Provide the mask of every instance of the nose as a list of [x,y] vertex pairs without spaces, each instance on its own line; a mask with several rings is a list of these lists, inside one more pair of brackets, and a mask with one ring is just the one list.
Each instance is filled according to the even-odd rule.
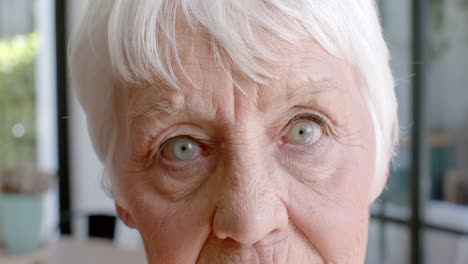
[[278,190],[270,183],[268,178],[269,174],[266,166],[258,165],[262,163],[246,159],[238,160],[225,169],[221,198],[216,209],[213,221],[213,233],[220,239],[231,239],[245,245],[253,245],[259,243],[270,243],[284,235],[289,222],[287,210],[284,203],[280,198],[278,194]]

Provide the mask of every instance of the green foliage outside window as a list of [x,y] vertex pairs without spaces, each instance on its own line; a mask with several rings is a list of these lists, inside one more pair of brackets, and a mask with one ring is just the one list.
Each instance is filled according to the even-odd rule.
[[0,169],[16,164],[21,161],[28,162],[35,161],[36,138],[35,127],[35,72],[36,58],[38,46],[38,37],[36,32],[28,35],[0,39]]

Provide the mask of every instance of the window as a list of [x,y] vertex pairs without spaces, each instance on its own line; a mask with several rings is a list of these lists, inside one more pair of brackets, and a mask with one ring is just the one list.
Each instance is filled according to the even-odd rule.
[[468,0],[397,0],[395,1],[379,1],[384,31],[392,53],[392,65],[397,85],[396,89],[399,102],[402,133],[399,152],[394,161],[386,190],[372,208],[373,215],[370,227],[367,263],[468,263],[468,87],[468,32],[465,27],[468,23]]
[[[55,71],[55,55],[54,0],[39,0],[35,1],[25,0],[0,0],[0,171],[7,169],[27,166],[34,167],[39,171],[56,174],[57,166],[56,98]],[[43,205],[43,235],[46,236],[54,230],[57,220],[56,195],[55,188],[46,193]],[[6,188],[0,188],[0,193],[7,192]]]

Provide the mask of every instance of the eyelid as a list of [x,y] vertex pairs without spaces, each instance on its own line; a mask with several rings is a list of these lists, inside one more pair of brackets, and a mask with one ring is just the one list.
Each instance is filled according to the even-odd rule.
[[208,146],[212,145],[216,143],[216,141],[208,138],[206,137],[193,136],[186,134],[180,134],[178,135],[172,136],[165,140],[157,147],[155,149],[159,151],[161,149],[167,144],[174,139],[184,137],[194,141],[200,145],[207,146]]
[[187,135],[175,135],[177,136],[173,136],[167,139],[157,147],[158,151],[162,150],[163,148],[173,140],[177,138],[180,138],[185,137],[198,142],[198,141]]
[[327,123],[324,118],[321,117],[315,114],[309,113],[303,113],[297,115],[289,121],[287,125],[288,127],[295,122],[301,120],[308,120],[316,123],[322,127],[326,127],[327,125]]

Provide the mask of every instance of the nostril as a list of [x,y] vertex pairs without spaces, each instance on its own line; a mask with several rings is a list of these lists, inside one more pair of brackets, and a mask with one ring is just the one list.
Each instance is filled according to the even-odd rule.
[[289,220],[285,212],[279,212],[275,205],[269,206],[265,209],[265,203],[260,206],[234,206],[219,208],[215,211],[212,224],[212,232],[218,239],[223,240],[229,238],[236,241],[241,244],[251,245],[260,244],[258,245],[275,243],[280,240],[284,239]]
[[226,234],[222,232],[215,232],[217,231],[214,232],[216,237],[223,240],[228,238],[227,234]]
[[246,250],[254,248],[256,246],[253,244],[246,244],[240,243],[240,242],[229,237],[228,237],[224,239],[219,239],[217,236],[217,239],[213,240],[211,240],[211,243],[216,243],[217,246],[224,249],[233,250],[231,249],[240,250]]
[[254,246],[258,247],[262,247],[269,246],[280,243],[286,239],[288,238],[288,232],[285,230],[275,229],[275,230],[271,232],[260,241],[254,244]]
[[289,219],[285,205],[276,197],[267,193],[265,189],[255,186],[255,188],[242,189],[240,190],[235,189],[223,194],[222,199],[216,203],[212,218],[212,234],[220,240],[227,240],[231,239],[242,245],[258,245],[275,243],[281,240],[285,237],[284,233],[287,232]]
[[256,248],[264,248],[273,246],[282,243],[287,240],[289,235],[287,230],[279,231],[281,230],[275,230],[261,239],[261,240],[254,243],[243,243],[243,242],[228,236],[221,236],[218,234],[214,234],[214,237],[216,237],[217,245],[223,248],[228,249],[235,249],[242,250]]

